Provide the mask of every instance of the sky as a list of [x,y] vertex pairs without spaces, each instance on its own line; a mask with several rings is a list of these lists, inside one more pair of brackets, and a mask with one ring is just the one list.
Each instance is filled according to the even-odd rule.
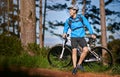
[[[61,21],[65,22],[66,20],[69,16],[69,14],[67,10],[65,9],[66,10],[58,11],[52,11],[48,10],[50,11],[47,10],[47,12],[46,21],[50,21],[55,22],[57,19],[57,21]],[[47,31],[45,31],[45,43],[44,41],[45,46],[51,47],[57,44],[61,44],[62,43],[62,39],[54,35]],[[50,5],[51,4],[60,3],[64,4],[65,3],[69,6],[71,2],[70,1],[60,0],[51,0],[51,3],[50,0],[48,4]],[[120,8],[115,6],[120,6],[120,4],[113,4],[108,6],[109,7],[114,7],[112,8],[110,9],[112,10],[117,10]],[[63,31],[63,27],[59,27],[55,30],[53,31],[55,32],[62,35]],[[92,0],[92,4],[97,5],[95,6],[99,7],[99,0]],[[82,5],[79,5],[79,10],[80,8],[79,13],[81,13]],[[40,32],[38,31],[39,27],[37,25],[37,31]],[[47,24],[46,22],[46,26],[49,26]],[[67,32],[70,33],[70,30]],[[39,40],[37,40],[38,42],[39,44]],[[39,13],[39,12],[40,11],[36,12]],[[108,34],[109,36],[109,33]]]

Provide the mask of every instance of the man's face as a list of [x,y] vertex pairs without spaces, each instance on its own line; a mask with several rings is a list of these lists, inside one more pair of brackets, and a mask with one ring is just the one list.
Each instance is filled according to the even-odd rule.
[[70,16],[74,16],[76,14],[76,10],[75,9],[71,9],[69,10]]

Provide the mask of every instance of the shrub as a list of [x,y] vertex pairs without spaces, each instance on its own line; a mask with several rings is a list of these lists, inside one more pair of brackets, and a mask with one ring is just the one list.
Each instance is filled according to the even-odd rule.
[[12,36],[0,35],[0,55],[8,56],[12,56],[19,55],[20,54],[22,49],[21,42],[16,36]]
[[112,53],[113,57],[115,63],[120,63],[119,59],[120,61],[120,39],[116,39],[108,43],[108,49],[110,49]]
[[34,53],[36,55],[42,55],[40,56],[46,57],[49,50],[50,49],[46,47],[40,48],[39,45],[38,45],[35,43],[32,43],[28,44],[28,48],[27,46],[28,51],[30,51]]
[[112,69],[112,74],[120,74],[120,65],[119,64],[115,64]]
[[40,55],[40,49],[39,45],[38,45],[35,43],[29,43],[27,47],[27,50],[34,53],[36,55]]

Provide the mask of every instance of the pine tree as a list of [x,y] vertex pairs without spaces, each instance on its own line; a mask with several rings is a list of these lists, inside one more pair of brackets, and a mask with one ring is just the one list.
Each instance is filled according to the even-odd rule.
[[35,0],[20,0],[20,9],[21,7],[20,11],[20,15],[21,23],[20,21],[21,33],[21,41],[23,46],[26,46],[30,43],[35,43],[36,39],[36,26],[35,22],[36,24],[35,11]]

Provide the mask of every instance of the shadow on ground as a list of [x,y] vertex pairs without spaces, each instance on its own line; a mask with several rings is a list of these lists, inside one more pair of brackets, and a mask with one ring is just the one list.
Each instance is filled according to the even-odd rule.
[[30,74],[26,71],[16,70],[12,70],[9,68],[3,68],[1,69],[0,70],[0,77],[50,77],[48,76],[43,76],[43,75],[39,73],[39,76],[38,74],[36,75],[32,75]]

